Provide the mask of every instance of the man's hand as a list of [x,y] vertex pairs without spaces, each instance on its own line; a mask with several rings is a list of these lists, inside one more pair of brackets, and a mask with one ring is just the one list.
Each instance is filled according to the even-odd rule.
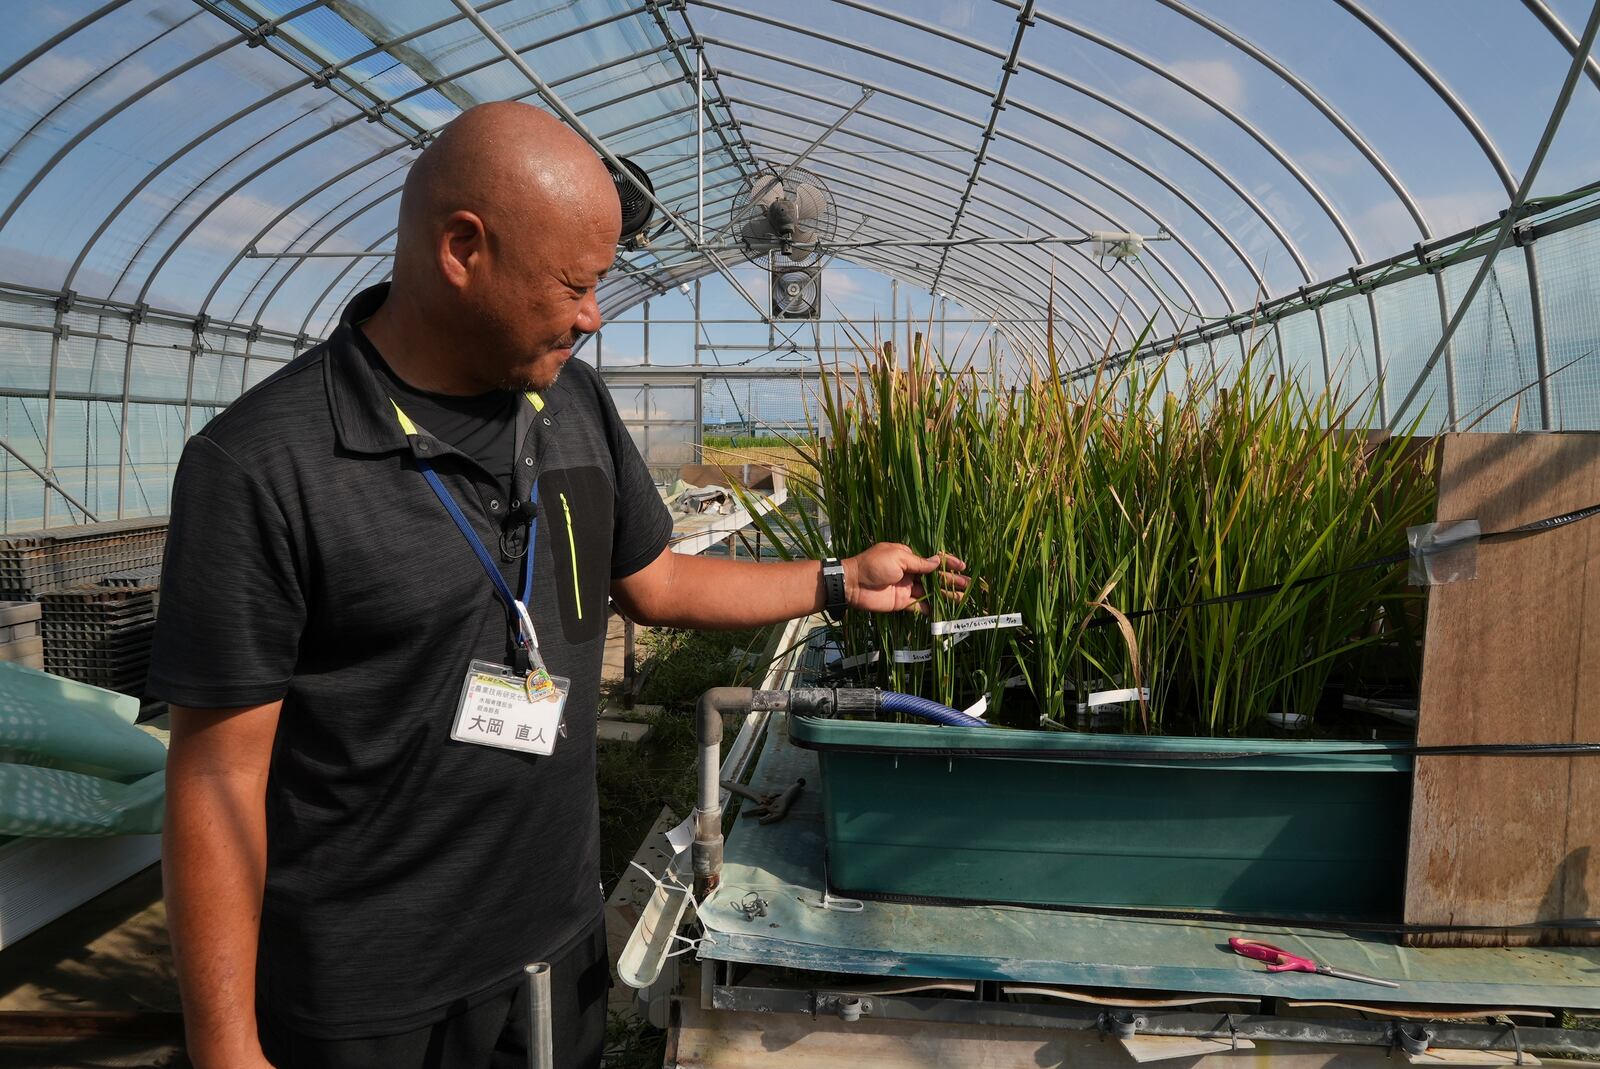
[[911,608],[928,615],[932,611],[927,596],[931,583],[925,585],[922,577],[935,574],[940,587],[949,595],[959,599],[970,584],[970,579],[961,573],[967,568],[965,562],[945,552],[928,557],[919,556],[907,546],[899,543],[878,543],[861,553],[844,561],[847,603],[853,608],[873,612],[896,612]]

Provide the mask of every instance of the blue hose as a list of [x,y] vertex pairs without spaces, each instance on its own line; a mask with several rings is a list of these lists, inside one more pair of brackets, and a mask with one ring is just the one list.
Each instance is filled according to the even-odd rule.
[[887,711],[909,714],[941,725],[967,727],[989,727],[987,723],[943,704],[913,695],[885,691],[880,693],[880,708]]

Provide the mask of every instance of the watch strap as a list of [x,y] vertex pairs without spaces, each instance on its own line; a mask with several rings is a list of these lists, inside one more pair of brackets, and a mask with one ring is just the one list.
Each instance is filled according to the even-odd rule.
[[842,623],[847,609],[846,589],[844,568],[840,559],[830,557],[822,561],[822,573],[825,599],[824,610],[827,616],[835,623]]

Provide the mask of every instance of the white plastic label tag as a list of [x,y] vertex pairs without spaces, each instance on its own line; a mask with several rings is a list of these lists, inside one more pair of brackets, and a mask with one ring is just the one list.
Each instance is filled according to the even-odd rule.
[[565,734],[562,720],[571,680],[550,675],[539,665],[524,676],[503,665],[475,660],[469,665],[450,738],[457,741],[542,755],[551,755],[559,737]]
[[1014,628],[1023,626],[1022,616],[1019,612],[999,615],[932,622],[931,631],[935,637],[947,635],[960,635],[976,631]]
[[693,843],[696,832],[697,811],[691,811],[690,815],[672,829],[666,832],[665,836],[672,850],[675,855],[681,853]]

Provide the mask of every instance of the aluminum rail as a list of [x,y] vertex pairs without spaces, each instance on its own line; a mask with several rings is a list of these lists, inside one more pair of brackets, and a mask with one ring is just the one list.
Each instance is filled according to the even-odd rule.
[[[1419,205],[1387,163],[1343,117],[1311,87],[1266,51],[1236,32],[1179,0],[1156,0],[1161,4],[1190,20],[1261,63],[1288,84],[1339,129],[1346,138],[1378,171],[1406,208],[1424,239],[1432,237],[1432,231]],[[1342,231],[1346,229],[1340,215],[1319,196],[1319,202]],[[1351,254],[1358,260],[1366,258],[1359,247],[1347,237],[1347,244],[1351,244]]]
[[[1258,307],[1148,343],[1146,356],[1180,344],[1191,344],[1235,333],[1263,320],[1275,321],[1303,311],[1319,311],[1324,300],[1336,299],[1317,296],[1338,286],[1352,286],[1351,293],[1379,284],[1364,277],[1410,265],[1382,282],[1389,286],[1424,272],[1437,273],[1440,255],[1486,231],[1481,227],[1418,243],[1410,250],[1351,268],[1311,285],[1262,303]],[[1537,205],[1525,206],[1516,225],[1523,232],[1520,240],[1528,242],[1600,219],[1600,202],[1543,223],[1528,221],[1529,215],[1546,209]],[[1600,182],[1575,191],[1567,196],[1574,198],[1600,193]],[[1484,256],[1483,248],[1451,252],[1463,260]],[[1449,313],[1441,293],[1441,324],[1448,321]],[[1125,351],[1116,355],[1124,359],[1131,354]]]
[[[1578,39],[1562,21],[1549,8],[1542,0],[1523,0],[1524,5],[1567,52],[1570,58],[1578,55]],[[1600,61],[1591,55],[1585,62],[1586,73],[1596,88],[1600,88]]]
[[[392,191],[362,205],[345,218],[332,226],[304,252],[256,253],[254,258],[294,260],[273,290],[262,302],[256,311],[255,320],[259,322],[270,306],[273,298],[290,275],[300,268],[307,258],[346,258],[363,259],[371,257],[393,257],[393,249],[378,250],[374,247],[384,239],[370,242],[368,249],[350,252],[339,251],[333,252],[320,251],[321,244],[382,201],[393,195]],[[234,313],[234,319],[242,316],[251,297],[268,275],[264,272],[252,285]],[[304,227],[301,232],[288,242],[292,246],[302,241],[319,226],[329,213],[325,214]],[[599,110],[610,106],[615,103],[614,99],[594,104],[590,110]],[[311,306],[313,316],[327,294],[326,290],[315,304]],[[669,142],[644,147],[638,151],[644,153]],[[397,228],[391,228],[383,237],[391,237],[397,232]],[[251,247],[246,247],[245,258],[251,258]],[[343,278],[349,272],[340,272],[335,281]],[[302,327],[303,334],[309,322],[310,315]],[[607,137],[615,137],[617,132],[613,131]],[[657,121],[662,117],[658,116],[649,121]],[[409,161],[400,167],[409,167]],[[347,203],[350,198],[346,198],[341,204]],[[627,262],[619,259],[618,263],[623,264]],[[680,136],[670,140],[681,140]],[[581,71],[576,77],[584,76]]]
[[[1237,181],[1199,150],[1165,127],[1131,108],[1110,102],[1119,112],[1168,141],[1218,178],[1258,215],[1275,235],[1282,235],[1282,229],[1248,192]],[[1013,99],[1009,106],[1032,115],[1058,128],[1080,135],[1104,148],[1162,184],[1193,208],[1193,202],[1170,181],[1157,178],[1150,168],[1135,157],[1111,145],[1103,139],[1062,120],[1051,110],[1036,108],[1019,99]],[[791,56],[753,49],[734,41],[708,36],[705,40],[718,46],[827,77],[839,77],[836,72]],[[969,117],[874,82],[852,77],[851,83],[868,84],[882,94],[971,125],[977,124]],[[1265,284],[1254,264],[1231,235],[1224,231],[1223,239],[1240,259],[1240,263],[1263,288]],[[946,74],[936,76],[974,92],[986,92],[979,87]],[[997,136],[1034,148],[1038,147],[1029,140],[1002,133]],[[1223,286],[1225,304],[1231,310],[1237,304]],[[1092,95],[1094,91],[1074,85],[1069,86]],[[882,53],[863,50],[882,59]],[[1294,246],[1289,245],[1290,256],[1295,256]],[[1110,99],[1096,96],[1104,104]]]
[[[863,223],[857,232],[878,231],[888,240],[899,234],[923,235],[925,223],[917,216],[904,210],[904,201],[884,192],[883,185],[855,182],[852,177],[856,172],[828,161],[819,162],[818,170],[835,186],[852,191],[857,201],[874,207],[876,219],[897,219],[901,221],[894,229]],[[1001,246],[985,257],[973,256],[985,270],[993,270],[996,265],[1010,262],[1019,271],[1047,274],[1052,269],[1049,261],[1030,257],[1025,249],[1012,249]],[[879,246],[879,255],[859,255],[851,257],[854,262],[893,265],[910,270],[914,283],[935,293],[925,266],[913,259],[896,259],[893,254],[882,252],[896,246]],[[1076,267],[1066,263],[1067,269],[1084,281],[1105,304],[1114,317],[1118,306]],[[1110,335],[1113,324],[1073,287],[1070,292]],[[973,211],[974,218],[998,227],[1005,225],[999,221]],[[1146,315],[1138,299],[1118,284],[1125,300],[1131,301]],[[1028,293],[1010,289],[1003,291],[1016,300],[1030,300]],[[929,184],[942,185],[933,179],[922,176]],[[990,282],[995,289],[1000,290],[1000,285]]]
[[[1034,12],[1035,0],[1023,0],[1023,5],[1015,20],[1016,24],[1009,52],[1001,66],[1001,73],[997,87],[989,104],[989,114],[967,177],[966,186],[952,219],[947,237],[953,238],[958,231],[989,151],[990,144],[994,138],[999,117],[1005,106],[1011,79],[1017,71],[1020,51],[1027,29],[1035,24]],[[949,254],[947,249],[941,256],[930,289],[937,292]]]
[[[1021,65],[1057,84],[1093,99],[1165,138],[1219,178],[1265,222],[1277,237],[1285,238],[1283,229],[1247,190],[1222,170],[1205,154],[1150,117],[1113,98],[1050,69],[1033,64]],[[694,0],[699,5],[771,25],[890,63],[901,62],[893,54],[816,30],[798,27],[706,0]],[[768,50],[757,50],[723,38],[705,38],[721,46],[837,79],[837,72],[807,64],[793,57]],[[870,5],[857,2],[850,5],[893,21],[912,25],[935,36],[949,38],[948,33]],[[958,118],[964,123],[980,125],[970,118],[941,108],[908,94],[891,91],[880,85],[852,78],[897,98]],[[928,70],[923,73],[989,98],[991,90],[943,71]],[[1071,128],[1057,117],[1058,108],[1045,109],[1033,108],[1015,98],[1008,104],[1059,127]],[[1003,52],[961,39],[962,45],[991,58],[1003,58]],[[1301,266],[1303,276],[1311,277],[1292,242],[1285,246]],[[1230,239],[1229,244],[1238,252],[1247,269],[1255,275],[1255,267]],[[1226,109],[1221,110],[1237,124],[1244,121]],[[1343,220],[1331,216],[1336,228]],[[1049,21],[1049,15],[1036,16]],[[1211,100],[1212,107],[1222,106]]]
[[[949,162],[927,153],[853,130],[851,136],[886,148],[926,163],[931,167],[954,171],[961,170]],[[1076,227],[1085,240],[1089,240],[1089,230],[1061,213],[1057,208],[1047,205],[1035,198],[1019,191],[1012,191],[1013,197],[1070,226]],[[1068,190],[1060,190],[1063,195],[1105,219],[1110,220],[1114,228],[1130,233],[1132,228],[1113,214],[1092,204]],[[876,167],[886,168],[908,174],[915,173],[882,160],[841,148],[835,148],[831,151]],[[1020,216],[1014,209],[994,201],[980,193],[974,197],[977,201],[1015,218],[1020,226],[1031,227],[1034,221]],[[1178,285],[1193,302],[1194,296],[1183,281],[1159,255],[1152,255],[1164,271],[1176,280]],[[1067,265],[1079,277],[1084,279],[1113,310],[1117,306],[1093,280]],[[1140,285],[1165,309],[1166,303],[1159,291],[1146,280],[1134,275]],[[747,128],[789,136],[788,132],[747,121],[743,125]],[[1121,292],[1124,299],[1137,301],[1120,279],[1108,279]],[[775,112],[779,110],[746,102],[744,106],[758,110]],[[941,184],[927,175],[916,173],[916,177],[931,184]],[[1037,261],[1042,270],[1050,270],[1049,261]],[[829,248],[842,248],[850,243],[829,243]],[[970,239],[950,239],[954,244],[970,243]],[[997,156],[990,159],[1005,166],[1014,166],[1001,162]],[[1042,184],[1048,184],[1042,177],[1034,176]],[[1093,263],[1086,255],[1078,253],[1087,262]],[[1168,311],[1176,329],[1177,320]],[[992,243],[1004,243],[1010,239],[998,240]],[[1031,239],[1018,239],[1021,244]],[[864,167],[860,173],[867,176]],[[1180,246],[1193,253],[1180,242]],[[1064,238],[1070,242],[1074,238]],[[1110,278],[1102,271],[1102,276]]]
[[[903,220],[894,230],[884,230],[884,234],[918,232],[916,217],[902,210],[902,202],[882,193],[878,186],[853,182],[847,178],[845,169],[840,168],[842,173],[829,176],[829,180],[842,188],[851,189],[861,202],[875,205],[878,216]],[[914,259],[897,259],[892,249],[880,249],[877,254],[852,257],[855,261],[886,265],[897,264],[909,275],[908,280],[935,293],[927,267]],[[997,265],[1010,260],[1021,270],[1047,272],[1048,266],[1026,256],[1025,251],[996,247],[987,257],[979,258],[977,253],[970,253],[984,271],[993,271]],[[1113,320],[1109,320],[1072,286],[1069,291],[1086,312],[1097,320],[1108,337],[1113,333]],[[1014,301],[1032,300],[1026,293],[1008,290],[1003,292]],[[956,276],[947,263],[943,290],[955,290],[949,280]],[[1117,308],[1101,294],[1113,318]],[[1075,307],[1073,311],[1087,329],[1089,324]],[[992,280],[977,283],[1001,290]],[[1127,294],[1128,299],[1139,307],[1137,299]],[[1069,268],[1082,278],[1075,268]]]
[[[644,55],[649,55],[659,51],[656,47],[638,52],[626,57],[615,58],[591,68],[571,74],[557,84],[563,84],[569,81],[582,78],[622,63],[629,62]],[[212,290],[208,295],[202,310],[208,309],[215,294],[244,257],[242,254],[235,257],[233,261],[219,274],[218,279],[214,284]],[[603,101],[597,102],[587,109],[585,113],[589,111],[597,111],[612,106],[620,101],[647,91],[655,91],[653,86],[646,90],[638,91],[619,97],[613,97]],[[277,225],[278,220],[275,219],[259,230],[251,239],[251,244],[258,242]],[[289,211],[297,209],[307,200],[316,195],[320,190],[314,189],[304,195],[290,206]],[[307,228],[294,238],[291,244],[302,240],[310,228]],[[256,312],[257,323],[260,321],[261,316],[265,314],[266,306],[264,306]],[[235,315],[243,315],[244,305],[242,301]],[[262,170],[269,169],[280,161],[273,161]],[[398,151],[406,147],[402,145],[396,145],[393,150]],[[305,323],[309,325],[309,314]],[[302,326],[302,334],[307,327]],[[299,148],[306,147],[304,142]],[[638,123],[630,125],[637,127]],[[245,251],[248,251],[248,244]],[[341,277],[345,273],[341,272]],[[370,277],[370,273],[365,277]]]
[[1388,424],[1391,431],[1395,428],[1420,391],[1470,309],[1473,301],[1492,268],[1497,255],[1510,238],[1520,212],[1530,193],[1535,179],[1564,116],[1600,27],[1600,3],[1594,3],[1591,9],[1587,24],[1542,135],[1514,197],[1477,272],[1467,288],[1436,346],[1403,400],[1395,409]]
[[1390,27],[1355,0],[1334,0],[1344,9],[1357,19],[1399,56],[1434,92],[1447,106],[1476,142],[1502,184],[1508,197],[1515,193],[1516,181],[1496,144],[1476,117],[1438,73],[1430,66]]
[[[626,174],[628,170],[621,161],[587,126],[583,121],[476,10],[468,0],[451,0],[455,5],[473,24],[536,89],[543,100],[576,132],[581,136],[619,173]],[[722,276],[756,311],[763,319],[770,321],[770,313],[752,297],[719,255],[709,252],[708,257]],[[697,240],[694,230],[647,188],[638,189],[691,244]]]
[[[1190,255],[1227,301],[1226,289],[1208,261],[1153,209],[1098,172],[1033,141],[1002,131],[997,137],[1030,150],[1081,175],[1148,217],[1172,236],[1176,245]],[[1051,188],[1093,213],[1112,220],[1123,229],[1134,229],[1118,222],[1115,215],[1046,176],[993,153],[990,162]],[[1143,173],[1189,207],[1226,245],[1231,238],[1207,212],[1188,198],[1182,189],[1129,156],[1117,156]],[[880,123],[951,148],[966,149],[958,140],[869,109],[864,116]],[[749,74],[724,69],[723,76],[824,104],[831,103],[827,98]],[[937,156],[854,130],[851,136],[910,154],[917,159],[935,161]],[[1157,261],[1196,308],[1200,302],[1183,278],[1162,260]],[[1116,152],[1088,131],[1057,122],[1059,126],[1112,153]],[[922,106],[963,123],[977,124],[965,116],[923,102]],[[1030,197],[1020,198],[1063,219],[1061,214]],[[948,169],[957,169],[954,165],[940,159],[939,164]],[[759,107],[748,101],[740,101],[744,107]],[[883,87],[874,85],[876,92],[883,93]],[[1243,260],[1242,250],[1234,249]]]
[[111,0],[109,2],[69,24],[24,54],[0,72],[0,84],[5,82],[35,61],[98,20],[125,6],[131,0]]
[[[257,230],[245,247],[256,245],[282,221],[312,198],[353,173],[398,152],[416,148],[417,146],[402,142],[383,149],[352,167],[317,185],[287,205]],[[218,275],[201,305],[202,313],[209,309],[211,302],[243,258],[243,248]],[[608,61],[591,70],[570,75],[569,80],[658,53],[659,45]],[[183,236],[169,248],[166,254],[151,272],[147,287],[151,284],[169,259],[209,211],[196,219]],[[298,146],[256,171],[252,177],[263,173],[299,150]],[[246,179],[244,183],[237,184],[211,207],[216,207],[250,180]]]
[[[260,47],[279,58],[360,112],[367,121],[377,124],[404,140],[414,140],[425,133],[423,125],[404,113],[395,113],[383,105],[381,96],[369,86],[352,77],[341,67],[329,67],[318,52],[301,41],[288,28],[292,20],[314,9],[326,7],[325,0],[318,0],[280,16],[268,18],[255,8],[249,0],[229,0],[227,4],[254,19],[254,25],[249,25],[214,0],[192,0],[195,4],[244,36],[247,47]],[[290,55],[273,41],[276,36],[288,42],[304,61]],[[398,123],[388,118],[395,114]]]
[[66,490],[55,478],[39,468],[23,456],[3,438],[0,438],[0,448],[19,462],[42,481],[44,485],[54,490],[71,505],[77,508],[88,521],[96,522],[96,516]]

